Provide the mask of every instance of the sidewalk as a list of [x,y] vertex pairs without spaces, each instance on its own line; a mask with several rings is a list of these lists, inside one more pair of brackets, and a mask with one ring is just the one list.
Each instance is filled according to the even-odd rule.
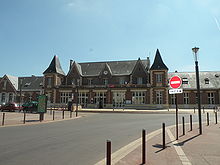
[[[79,112],[86,112],[103,113],[138,113],[142,114],[141,113],[145,114],[160,113],[160,114],[163,113],[176,113],[176,109],[166,109],[150,110],[144,110],[128,109],[122,109],[124,108],[116,109],[90,109],[87,108],[79,110]],[[181,113],[194,113],[194,109],[178,109],[178,112]],[[213,109],[205,109],[204,112],[213,112]],[[199,112],[198,111],[196,108],[195,113]],[[203,114],[203,109],[202,112]]]
[[[180,124],[179,129],[179,140],[176,141],[175,132],[175,127],[171,128],[166,128],[166,149],[162,149],[162,133],[159,134],[147,141],[147,159],[146,164],[151,165],[220,165],[220,143],[219,139],[220,135],[220,128],[219,124],[215,124],[211,123],[210,126],[206,126],[206,124],[203,124],[203,134],[199,135],[198,125],[194,125],[192,131],[189,131],[189,125],[186,125],[185,130],[186,135],[182,136],[182,128]],[[139,165],[142,163],[141,150],[141,146],[140,146],[134,150],[127,155],[115,164],[117,165]]]
[[[68,120],[76,118],[75,116],[75,112],[70,113],[70,111],[64,111],[64,118],[63,115],[63,111],[54,111],[54,117],[53,116],[53,112],[50,110],[48,110],[47,113],[44,114],[44,120],[40,122],[39,118],[39,114],[31,113],[26,113],[25,116],[25,124],[24,121],[24,113],[22,112],[0,112],[0,127],[3,127],[2,123],[3,119],[3,113],[5,113],[4,126],[10,126],[23,125],[27,125],[38,124],[43,123],[56,122],[64,120]],[[52,119],[54,118],[54,120]]]

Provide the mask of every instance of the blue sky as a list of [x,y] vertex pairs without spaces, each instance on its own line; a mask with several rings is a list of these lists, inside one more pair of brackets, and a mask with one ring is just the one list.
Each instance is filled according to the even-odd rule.
[[67,73],[70,59],[79,62],[126,60],[146,59],[149,55],[152,63],[157,48],[159,49],[165,63],[168,67],[170,72],[177,71],[194,71],[194,64],[192,51],[192,47],[199,46],[199,62],[200,70],[205,71],[219,71],[220,69],[220,1],[218,0],[111,0],[0,0],[0,76],[7,74],[18,76],[42,75],[42,73],[48,66],[54,55],[58,55],[64,72]]

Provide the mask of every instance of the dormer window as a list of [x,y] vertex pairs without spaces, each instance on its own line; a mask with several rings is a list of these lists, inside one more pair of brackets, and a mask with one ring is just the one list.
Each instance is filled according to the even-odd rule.
[[209,84],[209,79],[207,77],[205,80],[205,84]]
[[25,83],[25,85],[23,86],[27,87],[31,85],[30,81],[29,83]]
[[137,80],[137,84],[143,84],[143,78],[142,77],[138,77]]
[[92,79],[88,79],[88,85],[92,85],[93,83]]
[[104,79],[104,85],[108,85],[108,79]]
[[120,85],[125,84],[125,80],[124,77],[120,77],[119,80],[119,84],[122,84]]
[[188,84],[188,78],[182,78],[182,84]]

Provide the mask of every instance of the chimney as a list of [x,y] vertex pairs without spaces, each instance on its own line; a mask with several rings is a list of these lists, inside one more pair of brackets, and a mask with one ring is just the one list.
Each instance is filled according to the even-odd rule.
[[73,62],[73,60],[70,60],[70,62],[69,71],[71,69]]
[[146,67],[148,71],[150,68],[150,60],[148,56],[147,58],[147,62]]

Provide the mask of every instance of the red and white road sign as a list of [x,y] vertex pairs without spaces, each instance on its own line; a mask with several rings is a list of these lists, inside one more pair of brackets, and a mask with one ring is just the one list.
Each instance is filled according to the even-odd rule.
[[171,78],[169,82],[170,86],[170,87],[175,89],[180,87],[182,85],[182,81],[180,77],[176,76],[175,76]]

